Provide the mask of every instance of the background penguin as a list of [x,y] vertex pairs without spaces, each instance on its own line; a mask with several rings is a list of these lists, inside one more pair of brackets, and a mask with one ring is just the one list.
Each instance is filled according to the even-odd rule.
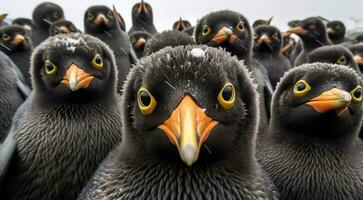
[[180,16],[180,19],[173,24],[173,30],[182,31],[186,29],[191,27],[191,23],[187,20],[183,20]]
[[353,40],[352,43],[354,44],[363,43],[363,33],[362,34],[358,34]]
[[331,21],[327,23],[327,30],[330,41],[334,44],[339,44],[343,42],[345,38],[346,28],[343,22],[337,20],[335,21]]
[[87,9],[84,19],[85,33],[92,35],[100,39],[108,45],[113,50],[116,60],[116,64],[118,71],[118,79],[117,90],[120,94],[122,87],[123,83],[125,80],[131,66],[131,64],[135,64],[137,61],[137,57],[135,53],[129,40],[129,38],[125,32],[118,28],[119,22],[115,17],[112,10],[106,6],[98,5],[100,6],[93,6]]
[[134,5],[132,9],[132,26],[128,32],[129,36],[132,32],[137,31],[144,31],[153,34],[157,33],[157,31],[153,23],[153,12],[151,6],[147,3],[144,2],[144,0],[141,0],[141,2]]
[[11,58],[11,59],[21,71],[25,79],[27,85],[31,86],[30,74],[29,69],[30,71],[30,59],[32,51],[33,50],[29,31],[21,26],[17,25],[11,25],[0,28],[0,40],[2,45],[0,45],[0,50]]
[[358,43],[360,44],[351,45],[349,48],[350,52],[351,51],[353,55],[353,57],[355,61],[358,65],[359,68],[362,73],[363,73],[363,43]]
[[268,73],[265,68],[252,57],[252,47],[253,33],[248,21],[244,16],[236,12],[228,10],[223,10],[221,11],[213,12],[200,19],[195,30],[195,39],[198,44],[203,44],[214,47],[221,47],[230,52],[232,56],[236,56],[240,61],[241,59],[253,74],[255,81],[258,86],[258,91],[260,95],[260,109],[261,115],[260,120],[260,129],[262,130],[268,125],[270,99],[272,94],[272,87],[268,77]]
[[67,34],[72,33],[81,32],[81,31],[77,29],[75,25],[70,21],[66,20],[59,20],[53,23],[52,24],[49,29],[49,35],[52,36],[59,34]]
[[186,33],[174,30],[168,30],[170,31],[165,31],[161,33],[158,33],[152,36],[148,42],[146,43],[144,51],[144,56],[149,55],[162,49],[165,47],[171,47],[182,46],[191,45],[195,44],[195,42],[192,37],[191,37],[187,34]]
[[282,36],[282,46],[281,50],[280,50],[283,55],[287,57],[290,61],[291,64],[292,54],[292,53],[294,49],[296,46],[296,41],[290,36],[292,35],[287,35],[283,33]]
[[354,60],[352,53],[345,47],[340,45],[332,45],[328,46],[324,46],[316,49],[311,52],[307,55],[308,61],[308,63],[313,63],[317,62],[335,64],[348,66],[360,73],[360,70],[357,64]]
[[254,41],[253,54],[254,58],[258,60],[266,69],[268,71],[268,75],[272,86],[274,89],[277,83],[286,71],[287,71],[291,68],[291,64],[289,60],[281,53],[282,41],[283,41],[282,36],[280,32],[277,27],[266,25],[259,25],[255,30],[255,36]]
[[360,199],[363,195],[363,143],[359,140],[358,135],[362,120],[362,80],[354,70],[344,66],[321,63],[313,63],[294,68],[283,76],[275,92],[272,101],[272,113],[268,136],[258,148],[258,159],[271,177],[279,190],[281,200],[302,199]]
[[2,14],[0,14],[0,27],[8,25],[5,21],[5,17],[6,18],[8,14],[4,13]]
[[130,37],[129,35],[130,41],[136,54],[138,58],[141,58],[143,56],[144,50],[146,44],[150,38],[152,36],[148,33],[143,31],[136,31],[132,33],[131,33]]
[[96,169],[98,165],[108,153],[121,139],[121,122],[119,98],[116,92],[116,69],[114,57],[111,50],[105,44],[94,37],[77,33],[51,37],[36,49],[32,57],[33,92],[22,107],[25,107],[18,118],[14,128],[16,143],[16,153],[11,164],[0,189],[0,196],[5,199],[75,199],[81,189]]
[[270,18],[266,20],[264,19],[258,19],[254,21],[252,25],[253,29],[256,29],[258,26],[263,25],[270,25],[273,18],[274,17],[270,17]]
[[38,46],[44,40],[49,37],[49,31],[50,25],[54,22],[58,20],[64,19],[64,16],[62,8],[58,5],[50,2],[45,2],[40,4],[34,9],[32,19],[34,24],[34,28],[31,37],[34,47]]
[[319,47],[332,44],[328,37],[325,24],[317,17],[311,17],[301,21],[298,25],[293,28],[291,28],[286,32],[289,33],[293,33],[298,35],[301,39],[303,44],[302,49],[299,54],[293,62],[294,65],[297,66],[307,62],[306,55],[307,54],[313,50]]
[[18,25],[22,26],[26,29],[31,32],[33,29],[34,25],[31,19],[27,18],[17,18],[13,20],[12,23],[14,25]]
[[[204,47],[187,46],[172,48],[168,47],[149,56],[142,58],[136,66],[131,70],[129,78],[125,84],[122,105],[123,125],[123,142],[105,160],[81,194],[80,199],[176,199],[277,199],[276,195],[268,187],[264,182],[265,177],[258,173],[257,166],[254,156],[254,144],[258,123],[258,102],[256,90],[249,73],[237,59],[231,58],[229,54],[219,49]],[[187,131],[182,128],[181,133],[177,127],[188,127]],[[202,134],[197,137],[197,132]]]

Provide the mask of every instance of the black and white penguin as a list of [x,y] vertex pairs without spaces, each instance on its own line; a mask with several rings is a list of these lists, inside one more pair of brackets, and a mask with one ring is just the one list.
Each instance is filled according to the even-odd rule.
[[52,23],[58,20],[64,19],[64,14],[62,8],[58,5],[54,3],[49,2],[45,2],[40,4],[34,9],[32,16],[32,19],[34,24],[34,28],[31,35],[31,39],[33,43],[34,47],[38,46],[40,43],[49,37],[49,29]]
[[34,26],[33,21],[31,19],[27,18],[17,18],[13,20],[12,23],[14,25],[18,25],[22,26],[26,29],[31,32],[33,30]]
[[255,28],[254,40],[253,55],[256,60],[263,65],[268,72],[268,76],[270,80],[272,86],[274,89],[277,83],[286,71],[288,71],[291,67],[291,63],[281,52],[282,45],[283,41],[282,36],[278,28],[268,25],[260,25]]
[[363,43],[360,43],[352,45],[349,47],[349,49],[353,55],[353,57],[359,68],[362,73],[363,73]]
[[336,21],[331,21],[327,23],[327,30],[329,38],[333,44],[339,44],[343,42],[345,38],[346,28],[343,22],[338,20],[334,20]]
[[31,86],[30,73],[30,60],[31,54],[33,49],[32,44],[30,37],[30,32],[21,26],[17,25],[8,25],[10,26],[0,27],[0,42],[1,40],[0,50],[8,56],[16,65],[21,71],[25,79],[27,85]]
[[187,20],[184,20],[180,17],[178,21],[176,21],[173,25],[173,30],[182,31],[186,29],[191,27],[191,23]]
[[139,62],[131,71],[124,88],[124,94],[122,102],[123,128],[123,141],[104,161],[78,199],[157,199],[161,200],[174,199],[277,199],[276,194],[265,181],[266,177],[262,174],[254,156],[254,146],[259,118],[259,108],[257,94],[249,72],[236,58],[232,58],[228,53],[219,49],[207,47],[189,46],[185,47],[168,47],[149,56],[142,58]]
[[358,137],[362,119],[362,80],[355,70],[345,66],[322,63],[313,63],[294,68],[284,75],[277,87],[272,100],[272,114],[267,136],[257,149],[257,157],[264,168],[271,177],[279,190],[281,200],[330,199],[361,199],[363,195],[363,143]]
[[157,29],[155,27],[153,23],[153,12],[151,6],[147,3],[144,2],[144,0],[141,0],[141,2],[136,4],[133,6],[131,16],[132,14],[132,27],[129,29],[128,34],[130,35],[132,32],[137,31],[142,31],[147,32],[151,34],[153,34],[157,33]]
[[49,35],[52,36],[59,34],[67,34],[72,33],[81,32],[81,31],[77,29],[75,25],[70,21],[66,20],[59,20],[53,23],[52,24],[49,29]]
[[2,199],[32,200],[53,199],[75,199],[96,169],[99,164],[121,139],[121,119],[119,99],[116,89],[116,71],[115,60],[111,50],[103,42],[91,36],[77,33],[51,37],[36,48],[32,56],[31,70],[33,85],[33,91],[31,95],[22,106],[21,113],[17,113],[12,129],[14,133],[16,142],[16,151],[0,189],[0,195]]
[[130,34],[129,38],[135,52],[138,58],[141,58],[143,55],[145,47],[146,44],[151,37],[151,34],[148,33],[143,31],[134,31],[134,32]]

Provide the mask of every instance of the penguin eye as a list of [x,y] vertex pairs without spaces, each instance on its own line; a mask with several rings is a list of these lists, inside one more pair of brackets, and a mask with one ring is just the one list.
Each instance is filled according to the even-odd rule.
[[203,28],[202,32],[203,36],[207,36],[208,35],[211,33],[211,29],[208,25],[204,25]]
[[279,40],[277,32],[275,32],[272,37],[273,39],[278,40]]
[[72,25],[69,27],[70,31],[75,32],[76,30],[75,26]]
[[140,110],[144,115],[148,115],[152,113],[154,110],[157,104],[156,100],[155,99],[151,94],[145,87],[141,87],[138,92],[137,97],[138,105]]
[[59,31],[58,27],[55,27],[53,30],[54,33],[57,34],[59,33]]
[[296,96],[300,96],[298,97],[306,95],[311,89],[311,86],[304,80],[300,80],[295,84],[294,89],[294,95]]
[[53,12],[52,16],[54,20],[55,19],[59,19],[60,15],[58,12]]
[[257,39],[258,37],[257,33],[254,33],[253,37],[255,38],[253,39]]
[[245,26],[244,28],[244,23],[245,22],[241,21],[237,24],[236,29],[237,31],[241,33],[244,32]]
[[52,63],[52,62],[48,60],[47,59],[44,63],[45,70],[47,75],[53,77],[57,74],[57,70],[58,70],[57,66]]
[[89,12],[87,15],[88,20],[92,20],[94,17],[94,15],[93,14]]
[[11,38],[8,34],[4,33],[3,32],[2,38],[3,42],[4,40],[5,42],[10,40]]
[[230,83],[226,83],[223,87],[219,93],[217,98],[220,105],[225,109],[231,109],[233,106],[235,102],[235,98],[236,94],[234,86]]
[[334,28],[338,30],[342,28],[340,27],[342,26],[338,25]]
[[94,69],[99,70],[101,70],[103,67],[103,60],[100,54],[97,53],[93,58],[91,63]]
[[353,89],[350,93],[352,97],[353,101],[358,102],[362,100],[362,86],[358,85],[357,87]]
[[336,62],[337,64],[346,65],[347,64],[347,60],[345,56],[344,55],[340,57]]
[[133,44],[136,42],[136,38],[134,37],[133,38],[132,36],[131,41]]
[[107,13],[107,17],[110,19],[114,18],[113,17],[113,15],[112,11],[110,11]]
[[316,27],[315,23],[311,23],[310,25],[309,23],[309,28],[311,29],[315,29]]

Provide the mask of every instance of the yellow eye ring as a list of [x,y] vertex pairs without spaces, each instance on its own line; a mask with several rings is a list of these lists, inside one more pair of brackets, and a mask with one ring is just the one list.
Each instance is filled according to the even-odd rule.
[[244,22],[242,21],[241,21],[237,24],[236,29],[237,31],[241,33],[244,32],[245,28],[244,26]]
[[95,16],[91,13],[88,13],[87,16],[88,20],[92,20],[94,17]]
[[114,18],[113,17],[113,15],[112,11],[110,11],[107,13],[107,17],[110,19]]
[[229,83],[226,83],[220,91],[217,98],[220,105],[225,109],[230,109],[234,106],[236,97],[236,92],[234,87],[233,84]]
[[350,93],[352,97],[353,101],[357,102],[362,101],[362,87],[363,86],[359,85],[357,87],[353,89]]
[[8,34],[4,33],[3,32],[2,39],[4,41],[9,41],[11,38]]
[[47,59],[44,63],[45,71],[47,75],[52,77],[56,76],[58,70],[57,66],[50,61],[48,60]]
[[151,114],[154,110],[157,104],[157,103],[155,99],[151,94],[145,87],[141,87],[138,92],[137,95],[137,100],[140,111],[145,115],[147,115]]
[[344,55],[340,57],[336,62],[337,64],[346,65],[347,63],[347,59]]
[[210,34],[211,33],[211,29],[208,25],[204,25],[202,31],[203,36],[206,36]]
[[103,60],[100,54],[97,53],[93,58],[91,62],[92,65],[94,69],[99,70],[101,70],[103,67]]
[[309,25],[310,30],[311,29],[315,29],[316,27],[315,23],[313,23]]
[[299,97],[302,96],[306,95],[311,89],[311,86],[304,80],[300,80],[295,84],[294,89],[294,95]]

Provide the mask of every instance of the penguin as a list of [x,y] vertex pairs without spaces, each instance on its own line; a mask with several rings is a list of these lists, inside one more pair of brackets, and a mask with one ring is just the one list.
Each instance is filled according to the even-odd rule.
[[278,28],[268,25],[260,25],[255,28],[254,44],[253,51],[253,55],[255,59],[259,61],[265,68],[268,72],[269,79],[274,89],[277,83],[286,71],[287,71],[291,68],[291,64],[289,60],[281,53],[282,43],[283,41],[282,36]]
[[12,23],[14,25],[18,25],[22,26],[30,32],[33,30],[34,26],[33,21],[31,19],[27,18],[17,18],[13,20]]
[[153,34],[157,33],[157,29],[155,27],[153,23],[153,12],[151,6],[147,3],[144,2],[144,0],[141,0],[141,2],[134,5],[132,9],[132,26],[129,30],[128,32],[129,36],[132,32],[137,31],[142,31],[147,32],[151,34]]
[[81,32],[80,30],[76,28],[76,27],[71,21],[65,20],[59,20],[56,22],[52,23],[52,24],[49,29],[49,35],[52,36],[59,34],[65,34],[72,33]]
[[334,21],[331,21],[327,23],[327,30],[330,41],[334,44],[339,44],[343,42],[345,38],[346,28],[343,22],[338,20]]
[[116,60],[116,64],[118,71],[117,91],[121,93],[123,83],[125,80],[130,68],[131,68],[131,64],[135,64],[137,62],[137,58],[136,54],[133,49],[129,39],[128,35],[119,28],[119,20],[115,19],[117,17],[111,9],[106,6],[100,5],[96,5],[88,8],[85,13],[84,20],[84,27],[85,33],[89,34],[98,38],[107,44],[113,51],[115,55]]
[[351,45],[349,48],[349,49],[353,55],[354,60],[357,64],[361,72],[363,73],[363,43],[358,43],[360,44]]
[[32,19],[34,24],[34,28],[32,32],[31,39],[35,48],[37,46],[44,40],[49,37],[49,29],[52,23],[56,21],[64,19],[64,14],[62,8],[58,5],[54,3],[49,2],[45,2],[40,4],[33,10]]
[[144,50],[144,56],[146,56],[158,51],[166,47],[171,47],[184,46],[191,45],[195,44],[195,42],[192,37],[191,37],[187,34],[186,33],[175,30],[168,30],[170,31],[166,31],[153,35],[150,39],[146,44]]
[[258,127],[258,99],[254,84],[247,69],[237,59],[232,57],[223,50],[204,46],[180,46],[175,48],[167,47],[149,56],[142,58],[132,70],[124,87],[125,92],[122,100],[123,132],[123,140],[110,154],[101,165],[94,176],[83,190],[78,199],[184,199],[277,199],[277,192],[264,181],[267,177],[261,174],[254,156],[254,140]]
[[243,60],[245,64],[253,74],[255,82],[258,86],[258,91],[260,95],[260,133],[267,127],[269,116],[269,107],[273,89],[268,77],[268,73],[264,67],[253,58],[252,53],[252,49],[253,31],[249,24],[248,20],[244,16],[237,12],[229,10],[222,10],[220,11],[213,12],[201,18],[197,24],[195,30],[195,37],[196,43],[214,47],[220,47],[231,53],[232,56],[236,56],[239,60]]
[[29,69],[30,71],[30,59],[33,49],[29,31],[23,27],[18,25],[8,25],[10,26],[0,27],[0,50],[8,56],[16,65],[19,68],[25,79],[26,84],[29,86],[31,85],[30,74]]
[[308,64],[309,63],[316,63],[314,62],[329,63],[334,64],[343,65],[347,66],[355,70],[360,74],[360,70],[357,64],[354,60],[352,53],[346,47],[339,45],[329,45],[331,46],[326,46],[320,47],[314,50],[307,55]]
[[143,55],[145,46],[148,41],[151,37],[152,36],[148,33],[143,31],[136,31],[132,33],[131,33],[130,37],[129,35],[130,41],[136,54],[138,58],[141,58]]
[[115,60],[111,50],[103,42],[91,36],[77,33],[53,36],[36,48],[32,56],[31,70],[33,85],[33,91],[23,105],[22,111],[15,120],[16,124],[11,128],[15,133],[16,151],[0,189],[0,194],[3,199],[75,199],[88,180],[101,162],[117,143],[121,142],[121,119],[119,99],[116,89],[117,70],[115,64]]
[[302,42],[302,49],[299,54],[296,58],[293,63],[296,66],[300,65],[307,62],[306,54],[317,48],[323,46],[330,45],[332,44],[328,37],[325,24],[317,17],[309,17],[299,22],[297,26],[288,30],[287,33],[292,33],[296,34],[301,38]]
[[180,17],[178,21],[176,21],[173,25],[173,30],[183,31],[184,30],[191,27],[191,23],[187,20],[184,20]]
[[273,18],[274,17],[270,17],[270,18],[266,20],[264,19],[258,19],[255,21],[254,21],[252,25],[253,29],[256,29],[258,26],[263,25],[270,25]]
[[8,23],[5,22],[5,18],[6,18],[8,14],[4,13],[0,14],[0,27],[5,26],[9,25],[8,24]]
[[361,199],[363,192],[363,144],[358,135],[362,120],[362,80],[356,71],[345,66],[325,63],[313,63],[294,68],[284,75],[277,87],[272,100],[272,114],[266,139],[257,147],[257,158],[270,176],[280,192],[280,200],[301,199]]

